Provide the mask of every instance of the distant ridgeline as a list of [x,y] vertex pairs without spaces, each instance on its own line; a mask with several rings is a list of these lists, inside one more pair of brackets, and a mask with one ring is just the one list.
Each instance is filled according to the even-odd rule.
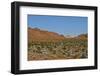
[[28,27],[28,39],[29,43],[31,41],[57,41],[64,40],[70,38],[83,39],[87,39],[88,35],[87,37],[87,34],[81,34],[77,36],[73,36],[67,35],[68,36],[61,35],[57,33],[53,32],[50,32],[46,30],[42,30],[38,28],[34,28]]

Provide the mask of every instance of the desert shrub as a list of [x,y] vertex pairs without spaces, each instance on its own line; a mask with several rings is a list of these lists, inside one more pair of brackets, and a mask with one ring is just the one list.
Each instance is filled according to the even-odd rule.
[[60,58],[58,57],[70,58],[74,58],[72,59],[77,58],[87,58],[88,57],[88,53],[87,46],[88,48],[87,44],[87,40],[83,40],[73,39],[65,39],[67,40],[57,41],[47,41],[43,42],[37,41],[29,42],[28,45],[28,52],[33,50],[33,54],[32,52],[33,56],[35,53],[40,54],[44,56],[45,55],[48,59],[50,55],[51,58],[52,57],[53,60],[53,57]]

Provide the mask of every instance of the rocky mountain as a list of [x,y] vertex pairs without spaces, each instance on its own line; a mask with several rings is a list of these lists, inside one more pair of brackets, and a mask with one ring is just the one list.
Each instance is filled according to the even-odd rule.
[[38,28],[30,28],[29,26],[28,31],[28,40],[31,41],[35,41],[40,40],[38,41],[48,40],[52,41],[53,40],[62,40],[66,38],[64,36],[54,32],[50,32],[45,30],[42,30]]
[[77,38],[82,39],[87,39],[88,38],[88,34],[81,34],[77,36]]

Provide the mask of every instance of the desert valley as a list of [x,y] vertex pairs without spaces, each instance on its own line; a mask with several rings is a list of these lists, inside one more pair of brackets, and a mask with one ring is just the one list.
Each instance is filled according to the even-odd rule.
[[81,34],[77,36],[72,36],[66,35],[66,36],[58,34],[58,33],[53,32],[45,30],[40,29],[38,28],[34,28],[28,27],[28,61],[35,60],[53,60],[57,59],[55,60],[60,59],[79,59],[88,58],[88,48],[87,50],[88,46],[87,48],[88,37],[87,34]]

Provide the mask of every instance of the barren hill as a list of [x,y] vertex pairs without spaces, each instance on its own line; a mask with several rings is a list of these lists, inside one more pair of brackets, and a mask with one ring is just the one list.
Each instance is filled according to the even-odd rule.
[[58,40],[62,40],[66,38],[62,35],[57,34],[59,33],[51,32],[47,31],[36,28],[30,28],[29,26],[28,31],[28,40],[31,41],[37,41],[37,40],[41,41],[50,40],[48,41]]
[[83,39],[87,40],[88,36],[88,34],[81,34],[77,36],[78,39],[82,39],[85,40]]

